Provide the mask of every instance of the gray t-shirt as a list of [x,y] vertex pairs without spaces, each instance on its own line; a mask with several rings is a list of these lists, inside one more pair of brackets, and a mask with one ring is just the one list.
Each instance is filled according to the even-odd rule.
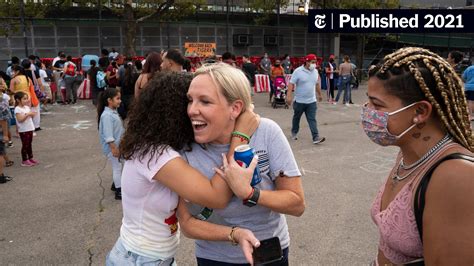
[[308,70],[303,66],[299,66],[294,72],[291,77],[290,82],[295,85],[294,99],[297,103],[301,103],[306,104],[313,103],[317,101],[315,91],[316,85],[319,81],[319,75],[317,70]]
[[290,60],[285,59],[285,60],[282,61],[281,64],[283,67],[286,75],[287,74],[291,74],[291,68],[290,70],[291,64]]
[[263,58],[260,63],[260,65],[265,74],[269,75],[271,71],[271,60],[268,58]]
[[[258,164],[262,181],[256,186],[262,190],[275,190],[275,179],[282,173],[289,177],[301,175],[290,146],[280,127],[272,120],[262,118],[259,127],[251,138],[250,145],[259,157]],[[290,240],[285,216],[259,205],[248,207],[242,204],[242,200],[234,196],[225,209],[214,209],[207,221],[228,226],[237,226],[251,230],[260,241],[278,235],[281,243],[282,249],[287,248]],[[214,174],[213,167],[220,167],[222,163],[222,153],[227,153],[230,145],[221,145],[209,144],[205,147],[198,144],[193,144],[191,152],[181,152],[182,156],[194,167],[210,179]],[[231,263],[246,263],[246,260],[239,246],[234,246],[229,242],[196,240],[196,257]],[[204,207],[193,204],[188,204],[188,208],[193,215],[199,214]]]

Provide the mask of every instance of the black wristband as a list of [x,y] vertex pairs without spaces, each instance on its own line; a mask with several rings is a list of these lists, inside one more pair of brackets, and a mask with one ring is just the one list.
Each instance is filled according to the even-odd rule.
[[260,189],[256,187],[255,186],[252,194],[249,199],[243,201],[243,204],[249,207],[253,207],[253,206],[257,205],[258,200],[260,195]]

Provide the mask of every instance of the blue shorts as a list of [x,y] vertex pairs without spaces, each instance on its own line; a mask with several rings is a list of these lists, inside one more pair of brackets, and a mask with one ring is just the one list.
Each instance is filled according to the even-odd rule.
[[106,258],[106,266],[114,266],[112,265],[123,266],[145,265],[154,266],[175,266],[177,265],[174,258],[162,259],[151,258],[139,255],[133,252],[127,250],[123,244],[121,238],[119,238],[116,243],[112,249],[108,254]]

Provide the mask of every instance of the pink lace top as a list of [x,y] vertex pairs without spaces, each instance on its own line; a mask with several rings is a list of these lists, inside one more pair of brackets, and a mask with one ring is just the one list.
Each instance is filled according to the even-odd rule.
[[412,188],[413,182],[408,182],[402,189],[384,211],[380,211],[381,205],[381,200],[384,190],[385,185],[379,190],[371,211],[372,218],[379,229],[380,235],[379,248],[383,253],[387,259],[396,264],[402,264],[423,257],[423,249],[417,227],[412,204],[413,193]]
[[[457,144],[452,143],[447,145],[436,155],[432,158],[416,173],[417,177],[413,178],[410,182],[406,183],[393,200],[389,204],[386,209],[381,211],[381,202],[385,187],[385,183],[380,189],[371,208],[371,215],[374,222],[378,227],[380,235],[379,248],[388,260],[395,264],[403,264],[423,257],[423,248],[417,226],[413,208],[414,186],[429,168],[446,150]],[[392,182],[390,177],[387,182]],[[396,166],[400,159],[399,155]],[[394,175],[393,170],[390,176]]]

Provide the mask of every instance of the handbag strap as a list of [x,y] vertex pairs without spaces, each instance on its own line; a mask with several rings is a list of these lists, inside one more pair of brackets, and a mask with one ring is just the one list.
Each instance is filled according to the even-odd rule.
[[457,159],[468,160],[466,161],[474,162],[474,157],[469,156],[459,153],[454,153],[446,156],[441,159],[431,166],[424,176],[422,178],[415,192],[414,209],[415,218],[421,241],[423,244],[423,214],[426,201],[426,192],[431,178],[433,173],[438,166],[443,162],[448,160]]

